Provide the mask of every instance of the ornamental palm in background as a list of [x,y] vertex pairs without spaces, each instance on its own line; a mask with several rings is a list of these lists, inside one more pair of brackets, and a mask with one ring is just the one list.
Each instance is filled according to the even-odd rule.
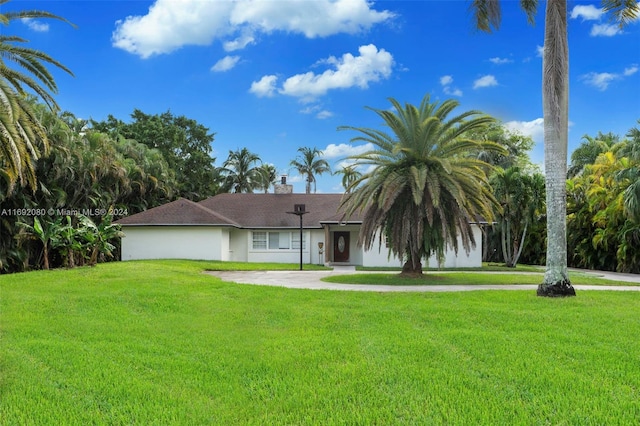
[[[567,0],[548,0],[546,4],[545,19],[545,37],[544,41],[542,83],[544,128],[545,166],[547,218],[547,244],[546,269],[543,283],[538,288],[537,294],[541,296],[571,296],[576,294],[567,273],[566,202],[566,184],[568,128],[569,67],[567,21]],[[500,0],[474,0],[471,6],[475,19],[477,29],[488,32],[499,28],[501,21]],[[640,4],[633,0],[603,0],[604,11],[612,13],[614,19],[622,25],[633,21],[640,13]],[[538,7],[538,0],[520,0],[521,7],[527,15],[529,22],[533,24]]]
[[368,171],[351,184],[352,191],[345,194],[342,204],[347,217],[362,212],[362,225],[358,243],[369,251],[378,240],[380,247],[386,239],[390,252],[404,261],[403,274],[422,274],[422,260],[434,254],[441,263],[448,245],[457,252],[461,243],[467,254],[475,244],[472,223],[482,219],[492,221],[492,208],[496,205],[486,174],[492,168],[489,164],[477,158],[480,151],[506,152],[494,142],[473,140],[469,136],[494,123],[494,119],[477,111],[469,111],[447,118],[459,104],[455,99],[433,104],[426,95],[418,107],[407,103],[403,108],[395,99],[389,99],[395,111],[369,108],[384,120],[391,133],[375,129],[344,126],[338,129],[356,131],[362,134],[350,141],[372,143],[374,150],[349,157],[358,166],[368,167]]
[[290,166],[294,168],[302,175],[306,177],[306,192],[308,195],[311,191],[311,182],[314,186],[314,194],[316,191],[316,176],[325,173],[330,173],[331,171],[330,167],[327,161],[321,158],[323,152],[316,148],[302,147],[297,149],[300,154],[295,160],[290,161]]
[[[0,176],[6,181],[9,193],[17,182],[23,185],[27,184],[35,189],[36,177],[34,162],[40,155],[48,151],[48,141],[46,132],[26,97],[33,93],[43,100],[51,109],[57,111],[58,107],[52,95],[57,93],[57,86],[46,65],[52,65],[63,70],[72,75],[71,71],[60,63],[44,53],[24,46],[27,41],[21,37],[6,35],[3,30],[0,34]],[[0,12],[0,26],[9,26],[12,20],[30,18],[52,18],[68,22],[63,18],[44,11],[30,10],[32,11]],[[0,0],[1,6],[10,0]]]
[[224,180],[223,189],[228,192],[239,193],[251,193],[262,185],[263,177],[260,166],[254,165],[261,162],[259,156],[251,152],[246,148],[242,148],[241,150],[229,151],[229,155],[227,159],[223,164],[221,171]]

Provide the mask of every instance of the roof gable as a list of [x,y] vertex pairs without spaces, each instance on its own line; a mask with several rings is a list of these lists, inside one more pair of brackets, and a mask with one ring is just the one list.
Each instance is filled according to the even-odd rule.
[[238,226],[236,222],[213,211],[204,206],[183,198],[121,219],[115,223],[126,226],[137,225],[205,225]]

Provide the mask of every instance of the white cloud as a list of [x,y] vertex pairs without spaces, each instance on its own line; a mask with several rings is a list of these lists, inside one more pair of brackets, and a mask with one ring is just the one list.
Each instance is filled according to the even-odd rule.
[[[592,5],[578,5],[573,8],[570,16],[573,19],[578,18],[582,18],[583,21],[601,21],[604,15],[604,9],[598,8]],[[622,28],[618,25],[610,23],[597,23],[592,25],[590,35],[594,37],[598,36],[611,37],[622,33]]]
[[592,72],[581,76],[581,79],[587,84],[596,88],[601,91],[605,91],[608,87],[609,84],[613,81],[621,78],[620,74],[610,73],[598,73]]
[[254,81],[251,85],[249,92],[254,94],[259,97],[270,97],[274,95],[276,88],[277,76],[273,75],[264,75],[258,82]]
[[577,5],[572,9],[570,17],[573,19],[575,19],[579,17],[583,19],[583,21],[590,20],[599,20],[604,13],[603,9],[599,9],[592,5]]
[[446,86],[451,84],[453,81],[453,80],[452,76],[448,75],[447,75],[440,77],[440,83],[442,86]]
[[49,26],[47,23],[43,23],[39,21],[32,18],[22,18],[21,21],[30,29],[37,32],[46,32],[49,30]]
[[231,34],[233,29],[228,22],[228,18],[235,3],[224,1],[217,1],[213,2],[193,0],[176,1],[172,0],[158,0],[150,8],[146,16],[130,16],[116,22],[116,27],[112,35],[112,45],[131,53],[147,58],[155,54],[169,53],[185,45],[209,45],[213,39],[223,37]]
[[[320,74],[309,72],[292,76],[285,80],[278,92],[284,95],[297,97],[304,101],[309,102],[333,89],[341,89],[353,87],[367,88],[369,83],[390,77],[394,62],[392,54],[383,49],[379,49],[371,44],[359,48],[360,56],[354,56],[349,53],[344,54],[341,58],[331,57],[323,61],[335,67]],[[270,87],[275,88],[275,76],[265,76],[261,81],[268,77],[274,77],[269,81]],[[256,93],[253,89],[256,83],[253,82],[251,92]]]
[[373,144],[369,143],[355,146],[350,144],[340,143],[342,144],[329,144],[323,151],[323,158],[327,159],[340,158],[346,158],[350,156],[362,154],[363,153],[374,149]]
[[537,56],[539,57],[543,57],[544,50],[544,46],[537,45],[536,48]]
[[240,56],[225,56],[225,57],[216,62],[216,64],[212,66],[211,70],[217,72],[224,72],[234,68],[240,59]]
[[544,118],[537,118],[530,121],[512,121],[506,122],[502,125],[509,131],[531,137],[536,143],[542,143],[544,134]]
[[474,88],[475,89],[487,87],[497,86],[498,84],[497,80],[496,79],[493,75],[486,75],[474,81],[473,89]]
[[223,45],[224,50],[228,52],[244,49],[247,45],[255,43],[255,37],[250,33],[248,32],[233,40],[224,42]]
[[459,89],[457,88],[452,88],[448,86],[446,86],[443,88],[443,92],[448,95],[453,96],[461,97],[463,96],[463,92]]
[[592,26],[590,34],[592,36],[602,36],[609,37],[614,36],[621,33],[622,31],[619,25],[613,24],[596,24]]
[[324,119],[332,117],[334,115],[331,111],[325,110],[324,111],[320,105],[311,105],[306,107],[299,111],[300,113],[305,114],[314,114],[315,112],[315,117],[319,119]]
[[282,31],[304,35],[309,38],[328,36],[341,33],[356,33],[368,30],[374,25],[393,19],[394,13],[385,10],[379,11],[372,9],[373,3],[366,0],[316,0],[312,1],[292,0],[275,1],[263,0],[225,0],[213,1],[191,0],[156,0],[150,7],[146,15],[138,16],[129,16],[122,20],[117,21],[111,38],[114,46],[145,58],[158,54],[169,53],[185,45],[208,45],[217,39],[222,40],[225,50],[231,51],[243,48],[254,42],[256,33],[267,34],[274,31]]
[[443,92],[448,95],[461,97],[463,94],[461,90],[457,88],[453,88],[450,86],[453,82],[453,77],[449,75],[445,75],[440,78],[440,83],[443,87]]
[[492,57],[494,58],[490,58],[489,61],[497,65],[507,64],[508,63],[512,63],[513,61],[513,60],[506,58]]
[[340,33],[357,33],[367,29],[376,24],[393,18],[394,14],[388,11],[379,12],[371,9],[372,3],[365,0],[316,0],[312,2],[299,0],[279,1],[241,0],[233,10],[230,17],[231,23],[237,25],[247,24],[257,28],[266,33],[278,30],[304,34],[307,38],[323,37]]
[[634,64],[624,69],[622,73],[601,72],[603,73],[591,72],[580,76],[580,79],[587,84],[596,88],[601,91],[605,91],[613,81],[620,80],[633,75],[639,71],[638,65]]

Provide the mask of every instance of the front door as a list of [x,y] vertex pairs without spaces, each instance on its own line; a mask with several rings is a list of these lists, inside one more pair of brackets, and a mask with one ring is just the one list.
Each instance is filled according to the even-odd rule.
[[349,242],[350,232],[334,232],[334,262],[349,262],[349,248],[350,240]]

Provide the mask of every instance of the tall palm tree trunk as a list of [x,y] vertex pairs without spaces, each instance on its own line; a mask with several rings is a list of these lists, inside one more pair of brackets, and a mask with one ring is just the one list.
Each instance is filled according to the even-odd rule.
[[544,142],[547,215],[547,249],[546,270],[543,283],[538,287],[537,294],[541,296],[575,296],[575,291],[569,280],[567,272],[566,213],[566,177],[567,161],[569,72],[567,21],[567,0],[548,0],[546,7],[544,52],[543,57],[543,84]]

